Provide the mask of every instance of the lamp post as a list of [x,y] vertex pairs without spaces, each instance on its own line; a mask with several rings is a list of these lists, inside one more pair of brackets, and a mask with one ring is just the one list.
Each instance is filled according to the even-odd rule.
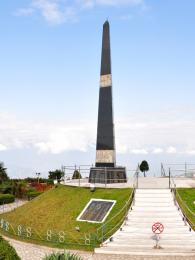
[[40,173],[36,173],[38,180],[38,184],[39,182],[39,176],[42,174]]

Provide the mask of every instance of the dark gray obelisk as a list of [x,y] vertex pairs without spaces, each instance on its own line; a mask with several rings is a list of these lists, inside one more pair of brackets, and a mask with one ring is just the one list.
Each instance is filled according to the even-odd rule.
[[101,64],[100,80],[99,99],[98,124],[97,131],[96,156],[96,167],[115,167],[115,149],[114,130],[113,117],[112,94],[112,86],[111,63],[110,40],[109,24],[107,20],[104,24],[103,29],[102,49]]
[[90,173],[89,182],[103,183],[122,182],[126,182],[126,172],[124,167],[116,167],[115,145],[114,126],[113,114],[112,95],[112,85],[111,62],[110,39],[110,34],[109,23],[110,22],[106,21],[103,26],[102,50],[101,61],[100,81],[99,98],[98,123],[97,132],[96,155],[96,162],[94,167],[90,169]]

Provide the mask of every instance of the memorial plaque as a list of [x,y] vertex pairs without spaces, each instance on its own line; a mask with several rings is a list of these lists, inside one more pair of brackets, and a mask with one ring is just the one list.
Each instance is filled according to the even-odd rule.
[[85,221],[89,222],[100,223],[104,222],[104,221],[109,214],[113,207],[116,202],[115,200],[109,200],[95,199],[91,199],[79,216],[77,219],[79,221]]

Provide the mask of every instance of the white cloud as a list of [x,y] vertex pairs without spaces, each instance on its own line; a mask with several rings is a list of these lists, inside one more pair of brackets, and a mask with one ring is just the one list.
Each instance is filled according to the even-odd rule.
[[195,155],[195,150],[188,150],[185,152],[189,155]]
[[0,145],[0,151],[4,151],[8,149],[7,148],[5,145],[1,144]]
[[164,150],[161,148],[156,148],[152,150],[152,153],[155,154],[159,154],[163,153]]
[[[48,136],[46,140],[41,142],[35,143],[35,147],[37,147],[40,152],[50,152],[48,153],[58,154],[68,150],[69,151],[73,151],[75,150],[85,152],[89,149],[90,144],[91,140],[90,135],[86,129],[82,128],[77,128],[76,126],[70,127],[63,126],[61,127],[56,127],[52,132],[48,134]],[[85,132],[89,134],[87,139]]]
[[177,153],[177,149],[175,147],[169,146],[171,147],[168,147],[166,151],[168,154],[172,154]]
[[145,2],[142,0],[80,0],[79,2],[83,5],[89,7],[94,7],[95,5],[112,6],[116,6],[129,5],[134,6],[141,5]]
[[62,24],[66,22],[73,22],[77,21],[78,17],[79,14],[83,11],[87,9],[91,9],[97,7],[110,6],[114,7],[127,5],[132,6],[141,6],[144,4],[144,0],[74,0],[70,1],[58,0],[31,0],[31,4],[25,8],[20,8],[16,10],[15,15],[20,16],[30,16],[34,13],[38,13],[50,24],[57,25]]
[[[49,123],[43,120],[43,122],[26,120],[21,120],[15,117],[5,113],[0,113],[0,150],[2,151],[16,149],[35,149],[39,152],[44,153],[49,153],[58,154],[67,151],[80,151],[84,152],[89,151],[92,147],[95,151],[96,135],[96,120],[87,122],[64,123],[64,124],[56,122]],[[137,115],[136,118],[130,117],[115,120],[116,152],[122,154],[162,154],[174,155],[175,153],[189,155],[195,154],[195,121],[191,120],[188,121],[159,116],[155,117],[156,121]],[[150,114],[150,118],[154,118],[154,116]]]
[[40,152],[51,153],[56,154],[61,153],[65,151],[80,151],[85,152],[94,144],[93,135],[95,131],[95,123],[91,125],[85,122],[72,124],[59,124],[55,123],[53,124],[45,122],[36,122],[25,120],[20,120],[8,114],[4,114],[0,113],[0,150],[11,149],[22,149],[26,148],[30,149],[35,148]]
[[144,155],[148,154],[148,151],[144,149],[135,149],[131,150],[131,152],[132,154],[141,155],[141,154]]
[[33,0],[32,3],[32,7],[36,10],[40,11],[41,15],[43,16],[46,21],[52,24],[61,24],[68,21],[73,20],[75,17],[75,12],[73,8],[67,5],[61,6],[59,1],[53,0]]

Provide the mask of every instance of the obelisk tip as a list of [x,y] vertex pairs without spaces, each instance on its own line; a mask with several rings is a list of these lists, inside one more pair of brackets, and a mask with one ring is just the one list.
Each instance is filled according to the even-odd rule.
[[109,26],[109,22],[108,19],[104,22],[104,26]]

